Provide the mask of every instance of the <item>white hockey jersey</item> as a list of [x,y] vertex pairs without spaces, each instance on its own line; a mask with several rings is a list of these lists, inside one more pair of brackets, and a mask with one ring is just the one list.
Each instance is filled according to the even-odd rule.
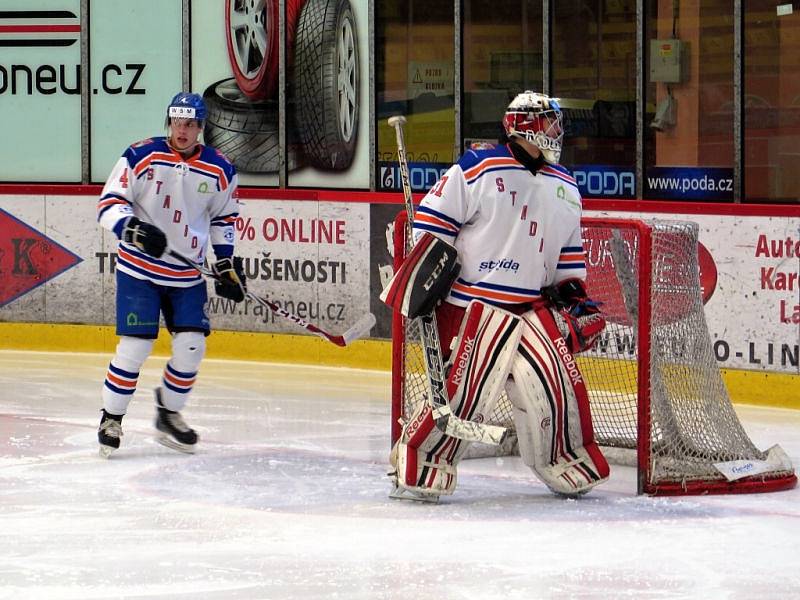
[[515,159],[507,144],[487,150],[470,150],[442,176],[422,200],[416,213],[413,229],[415,238],[427,231],[454,245],[458,249],[461,271],[446,300],[458,306],[466,306],[472,298],[496,305],[532,302],[541,296],[541,288],[572,277],[586,278],[586,266],[580,227],[582,200],[575,181],[564,167],[546,165],[535,175]]
[[[105,228],[114,232],[119,239],[125,219],[133,215],[160,228],[167,236],[169,247],[201,264],[210,239],[218,258],[233,255],[234,222],[239,212],[236,190],[238,181],[235,169],[227,158],[215,149],[200,145],[191,158],[185,159],[171,148],[163,136],[138,142],[129,147],[115,165],[105,185],[97,206],[98,221]],[[186,287],[198,284],[202,278],[198,271],[165,254],[157,259],[142,252],[133,246],[120,241],[118,248],[117,269],[133,277],[168,286]]]

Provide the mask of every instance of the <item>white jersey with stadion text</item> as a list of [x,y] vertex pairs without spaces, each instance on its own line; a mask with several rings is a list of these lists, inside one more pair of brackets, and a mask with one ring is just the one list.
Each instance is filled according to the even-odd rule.
[[[163,136],[141,141],[129,147],[115,165],[106,183],[97,206],[98,220],[103,227],[114,232],[119,239],[125,219],[135,216],[158,227],[165,233],[170,248],[200,264],[204,258],[210,238],[217,259],[233,255],[234,222],[240,211],[236,192],[238,180],[235,169],[228,159],[214,148],[200,145],[190,158],[185,159],[170,147]],[[142,252],[132,245],[120,240],[118,248],[117,270],[136,278],[148,280],[161,285],[187,287],[200,283],[202,279],[198,271],[165,254],[157,259]]]
[[586,267],[580,227],[582,200],[575,181],[565,168],[546,164],[535,175],[516,159],[506,144],[487,150],[470,150],[444,174],[423,199],[416,213],[413,230],[415,238],[427,231],[454,245],[458,251],[461,271],[446,300],[458,306],[466,306],[472,298],[496,305],[526,303],[539,299],[543,287],[574,277],[586,279]]

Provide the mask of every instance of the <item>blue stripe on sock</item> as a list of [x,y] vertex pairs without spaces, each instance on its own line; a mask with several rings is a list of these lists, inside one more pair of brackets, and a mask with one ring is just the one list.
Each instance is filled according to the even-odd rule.
[[170,363],[167,363],[166,368],[168,371],[177,377],[185,379],[192,379],[197,376],[197,372],[181,372],[173,368]]
[[109,366],[109,370],[113,373],[122,377],[132,379],[138,379],[140,373],[136,372],[129,372],[119,368],[110,363]]
[[129,390],[120,388],[114,385],[107,380],[105,380],[104,385],[110,390],[115,393],[123,395],[132,395],[135,391],[135,389],[131,389]]
[[180,388],[173,385],[165,379],[161,379],[164,386],[174,392],[181,394],[188,394],[191,389]]

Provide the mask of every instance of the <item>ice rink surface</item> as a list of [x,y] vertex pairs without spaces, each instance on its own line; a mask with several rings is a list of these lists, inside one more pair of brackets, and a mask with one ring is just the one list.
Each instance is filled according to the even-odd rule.
[[[0,352],[0,599],[278,599],[417,600],[658,599],[665,598],[754,600],[800,598],[800,490],[753,495],[664,498],[636,497],[634,469],[612,466],[612,480],[578,501],[554,497],[516,458],[470,460],[460,464],[458,491],[435,506],[388,499],[389,375],[383,372],[205,360],[190,404],[183,414],[202,437],[197,455],[183,455],[158,445],[152,437],[152,391],[167,359],[152,357],[145,365],[134,400],[123,423],[122,448],[107,461],[98,457],[96,437],[100,406],[100,390],[110,355]],[[762,449],[778,442],[800,466],[800,411],[736,407],[753,441]]]

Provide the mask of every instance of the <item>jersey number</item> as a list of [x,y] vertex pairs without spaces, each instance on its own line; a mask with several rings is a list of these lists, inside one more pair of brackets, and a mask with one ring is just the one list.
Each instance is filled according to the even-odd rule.
[[125,168],[122,173],[119,179],[122,188],[124,189],[128,187],[128,170],[129,169]]
[[442,196],[443,189],[449,176],[443,176],[440,181],[435,184],[431,192],[438,197]]

